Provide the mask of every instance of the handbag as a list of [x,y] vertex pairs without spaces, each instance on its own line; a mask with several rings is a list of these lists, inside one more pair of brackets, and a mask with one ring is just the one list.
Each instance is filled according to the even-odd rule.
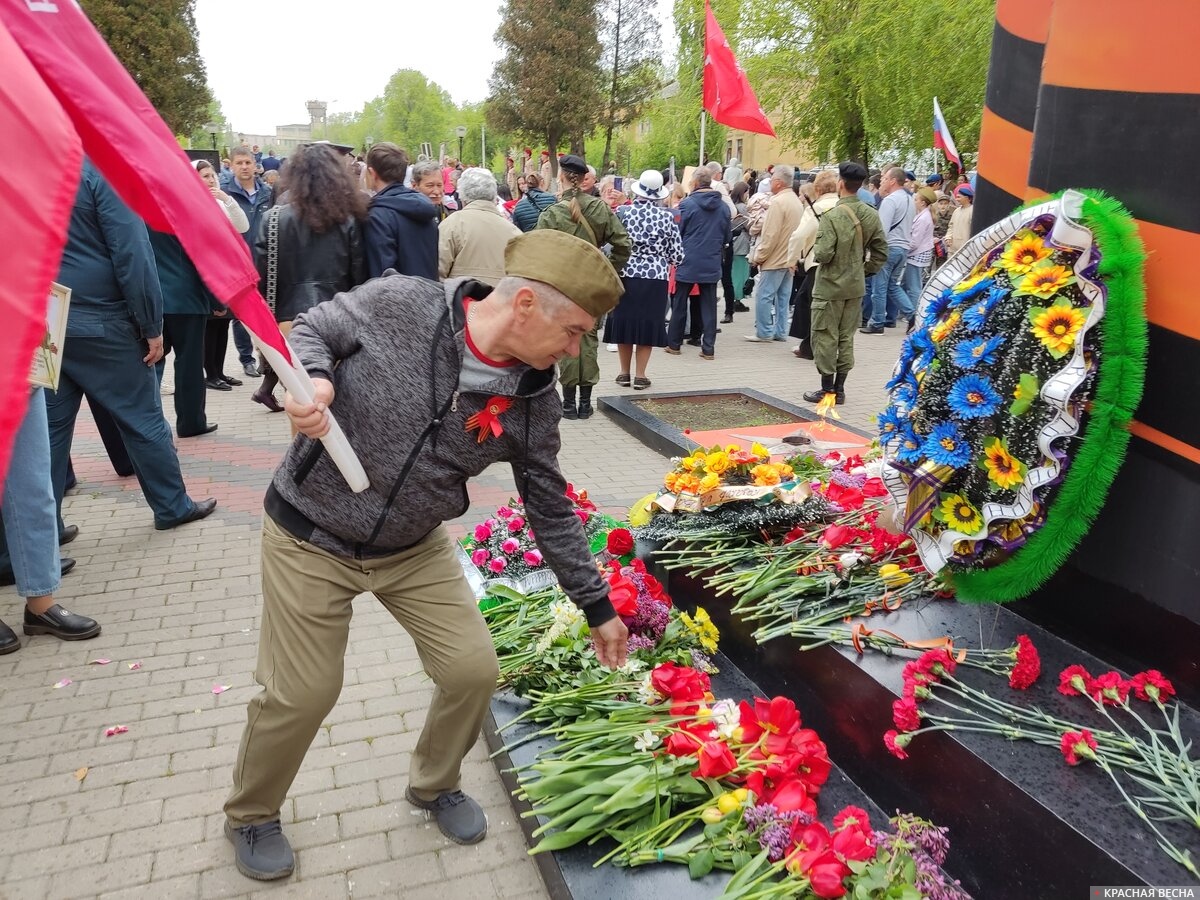
[[275,314],[278,283],[279,218],[282,206],[275,206],[268,212],[267,225],[267,247],[266,290],[265,297],[267,304],[273,315]]

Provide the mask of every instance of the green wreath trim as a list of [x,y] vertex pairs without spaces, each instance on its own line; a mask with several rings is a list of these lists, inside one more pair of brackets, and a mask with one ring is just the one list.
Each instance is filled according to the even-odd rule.
[[[1027,596],[1046,583],[1066,561],[1102,509],[1112,483],[1126,454],[1130,433],[1128,428],[1143,393],[1148,339],[1145,312],[1144,264],[1146,253],[1133,218],[1123,204],[1099,190],[1079,190],[1086,198],[1080,219],[1090,229],[1101,252],[1099,271],[1107,291],[1105,316],[1101,324],[1101,348],[1095,395],[1071,465],[1046,514],[1045,523],[1010,559],[990,569],[947,572],[959,599],[970,603],[1007,602]],[[1041,198],[1026,205],[1023,209],[1050,198]]]

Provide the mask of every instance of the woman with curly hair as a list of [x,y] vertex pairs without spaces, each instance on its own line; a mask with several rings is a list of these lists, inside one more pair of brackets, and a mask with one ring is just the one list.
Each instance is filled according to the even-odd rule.
[[[366,200],[335,148],[325,144],[302,145],[289,157],[281,175],[280,190],[283,202],[263,217],[255,245],[255,258],[260,278],[260,290],[268,302],[284,335],[289,334],[294,319],[314,306],[366,281],[361,221],[366,218]],[[274,411],[283,410],[272,394],[279,377],[269,369],[253,399]],[[270,260],[276,260],[273,273]]]

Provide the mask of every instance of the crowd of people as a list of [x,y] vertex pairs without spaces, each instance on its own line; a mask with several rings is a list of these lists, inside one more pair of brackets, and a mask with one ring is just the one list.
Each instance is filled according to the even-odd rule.
[[[349,147],[322,141],[301,145],[285,160],[240,146],[218,168],[200,158],[192,166],[258,269],[261,293],[316,386],[312,403],[275,395],[280,379],[254,352],[249,333],[209,291],[175,237],[146,228],[89,162],[84,165],[58,280],[73,289],[58,391],[33,390],[4,484],[0,574],[25,600],[23,632],[72,640],[95,638],[101,624],[55,602],[61,576],[75,565],[58,551],[80,532],[61,518],[63,496],[75,481],[70,455],[77,414],[85,397],[116,473],[137,478],[158,530],[175,528],[211,515],[217,501],[189,498],[161,398],[172,394],[176,435],[186,440],[213,433],[205,396],[261,378],[250,399],[288,417],[294,439],[266,494],[262,554],[263,613],[258,678],[225,812],[238,870],[260,881],[288,876],[295,865],[278,813],[317,727],[337,699],[353,596],[371,590],[413,636],[436,690],[410,769],[409,802],[433,815],[445,836],[461,844],[482,840],[488,827],[479,805],[459,789],[461,760],[476,739],[497,672],[490,640],[441,522],[462,514],[467,480],[499,460],[510,462],[540,549],[592,628],[602,664],[623,664],[628,635],[594,566],[556,461],[559,421],[590,419],[601,342],[618,354],[618,386],[645,391],[653,349],[679,356],[685,343],[713,361],[717,336],[738,312],[754,312],[753,343],[800,341],[793,353],[814,362],[822,383],[805,400],[843,404],[857,334],[877,334],[912,317],[927,272],[970,237],[971,187],[961,183],[950,198],[937,174],[918,187],[914,173],[892,166],[873,174],[853,161],[808,174],[779,163],[761,174],[732,162],[622,176],[611,163],[602,176],[576,154],[509,157],[501,179],[485,168],[418,158],[385,141],[358,158]],[[365,492],[351,493],[321,445],[336,395],[339,422],[371,478]],[[15,632],[0,622],[0,655],[21,648]],[[230,330],[242,372],[225,372]]]

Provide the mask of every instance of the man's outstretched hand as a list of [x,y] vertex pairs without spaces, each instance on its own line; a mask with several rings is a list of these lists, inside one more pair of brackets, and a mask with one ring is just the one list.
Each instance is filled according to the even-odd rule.
[[619,616],[615,616],[602,624],[590,629],[593,638],[597,656],[601,664],[611,669],[619,668],[625,664],[628,650],[628,630]]

